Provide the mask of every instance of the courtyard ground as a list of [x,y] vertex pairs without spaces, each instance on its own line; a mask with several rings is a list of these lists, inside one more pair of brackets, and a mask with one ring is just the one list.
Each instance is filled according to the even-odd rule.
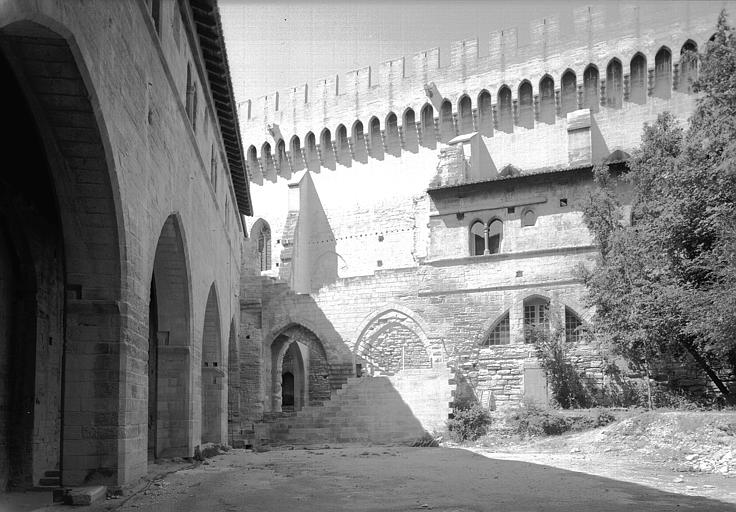
[[[736,479],[720,475],[697,473],[681,475],[651,461],[579,454],[519,453],[486,453],[485,449],[435,448],[414,448],[399,446],[336,445],[286,448],[262,452],[234,450],[193,466],[179,465],[181,469],[150,481],[126,496],[105,501],[88,509],[95,512],[112,511],[130,512],[249,511],[405,511],[409,510],[464,511],[660,511],[684,510],[736,511]],[[160,466],[159,470],[165,474],[176,466]]]

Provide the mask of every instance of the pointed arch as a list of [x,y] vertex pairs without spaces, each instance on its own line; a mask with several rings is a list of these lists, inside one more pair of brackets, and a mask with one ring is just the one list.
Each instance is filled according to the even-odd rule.
[[698,49],[697,44],[689,38],[683,45],[680,52],[680,77],[678,81],[678,90],[690,95],[693,91],[693,82],[697,79],[698,73],[698,57],[697,53]]
[[431,104],[425,103],[420,112],[420,117],[422,137],[422,145],[431,149],[435,148],[436,138],[434,119],[434,110]]
[[363,124],[360,120],[356,120],[353,125],[351,130],[352,136],[354,157],[357,161],[365,163],[368,155],[367,152],[366,142]]
[[285,141],[280,138],[276,144],[276,167],[278,172],[280,173],[288,170],[289,165],[285,147]]
[[583,75],[583,107],[589,109],[593,113],[598,112],[600,103],[599,94],[599,72],[597,66],[590,64],[585,69]]
[[400,155],[400,141],[397,115],[393,112],[389,112],[385,119],[385,144],[389,154],[396,156]]
[[449,99],[444,99],[440,108],[440,140],[443,142],[447,142],[456,136],[456,132],[453,118],[452,105]]
[[518,125],[522,127],[530,129],[534,127],[534,115],[533,92],[532,84],[527,80],[523,80],[519,86],[518,91],[519,104]]
[[226,430],[225,411],[227,400],[224,392],[226,383],[226,372],[223,366],[221,324],[220,308],[216,284],[213,282],[210,287],[205,307],[204,321],[202,339],[201,394],[201,442],[223,443]]
[[493,125],[491,95],[486,89],[482,89],[477,98],[478,112],[478,131],[487,136],[493,135]]
[[539,104],[539,121],[548,124],[554,124],[556,112],[554,82],[553,78],[549,75],[544,75],[540,81],[539,86],[540,95]]
[[481,344],[483,346],[491,346],[506,345],[510,344],[510,312],[508,309],[497,318],[482,339]]
[[505,84],[499,88],[497,95],[498,109],[498,130],[508,133],[513,133],[513,125],[512,96],[511,89]]
[[638,52],[632,57],[630,64],[630,86],[629,101],[638,104],[646,104],[647,92],[648,78],[646,57],[642,53]]
[[349,165],[351,160],[347,131],[346,127],[342,124],[339,124],[336,129],[335,134],[335,144],[337,152],[336,157],[337,162],[343,165]]
[[266,271],[272,269],[271,252],[271,230],[269,224],[263,219],[258,219],[253,225],[251,229],[251,238],[256,242],[256,250],[258,255],[260,271]]
[[655,55],[654,95],[667,100],[671,97],[672,85],[672,58],[671,51],[667,46],[662,46]]
[[473,120],[472,106],[472,102],[470,98],[467,94],[463,94],[458,101],[459,125],[459,131],[461,135],[475,131]]
[[402,115],[402,120],[404,148],[412,153],[416,153],[418,150],[418,139],[417,124],[415,112],[411,106],[405,109]]
[[319,161],[317,153],[315,134],[310,130],[305,137],[305,149],[306,161],[305,163],[306,167],[311,169],[315,165],[315,161],[318,167]]
[[564,116],[568,113],[575,111],[578,107],[577,103],[577,80],[575,72],[568,68],[563,74],[561,80],[561,115]]
[[271,150],[271,146],[269,142],[265,141],[261,147],[261,158],[263,169],[264,174],[264,178],[269,179],[273,179],[274,169],[274,164]]
[[623,101],[623,68],[620,60],[616,58],[612,58],[608,64],[606,70],[606,105],[610,108],[621,108]]
[[227,380],[227,400],[228,444],[234,446],[234,440],[240,436],[240,431],[239,427],[241,418],[241,388],[242,390],[240,371],[240,352],[238,344],[238,330],[235,316],[232,317],[230,324],[228,339]]
[[293,135],[291,139],[289,144],[292,162],[295,172],[304,168],[305,164],[302,153],[301,143],[300,139],[298,135]]
[[384,154],[383,141],[380,126],[380,120],[374,115],[369,122],[369,138],[370,150],[369,155],[373,158],[381,160]]

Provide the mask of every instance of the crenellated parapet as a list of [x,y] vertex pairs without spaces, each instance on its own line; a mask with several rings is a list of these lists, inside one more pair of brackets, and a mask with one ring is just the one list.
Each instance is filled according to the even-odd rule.
[[693,51],[703,47],[712,35],[723,3],[692,2],[674,4],[663,10],[662,4],[595,6],[574,9],[572,32],[563,34],[556,16],[531,22],[525,35],[514,28],[491,32],[488,56],[480,56],[477,38],[451,43],[449,64],[441,68],[439,47],[419,52],[410,59],[402,58],[381,63],[376,71],[370,67],[284,90],[241,104],[240,116],[247,152],[249,175],[253,181],[274,180],[302,169],[332,168],[418,151],[420,147],[434,148],[458,135],[477,131],[490,138],[531,132],[541,125],[565,124],[567,114],[586,107],[593,113],[644,105],[659,97],[658,109],[680,96],[691,94],[691,83],[698,73]]

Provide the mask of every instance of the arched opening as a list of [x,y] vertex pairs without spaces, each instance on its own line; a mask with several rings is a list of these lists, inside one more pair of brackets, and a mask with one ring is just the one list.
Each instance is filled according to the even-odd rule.
[[320,138],[320,151],[322,159],[322,164],[326,167],[334,169],[335,157],[333,149],[331,133],[328,128],[324,128],[321,133]]
[[530,227],[535,225],[537,217],[533,209],[528,208],[523,211],[521,218],[521,223],[522,227]]
[[577,110],[577,88],[576,75],[572,70],[568,70],[562,75],[561,106],[561,115],[564,116],[568,113]]
[[503,225],[502,221],[498,219],[495,219],[490,222],[488,229],[488,249],[490,254],[494,254],[499,253],[501,249],[501,245],[503,234]]
[[629,101],[638,104],[645,104],[647,95],[647,68],[646,59],[641,53],[637,53],[632,59],[630,65],[630,88]]
[[436,146],[436,138],[434,122],[434,108],[429,104],[425,104],[421,110],[420,114],[421,122],[421,133],[422,145],[433,150]]
[[498,107],[498,130],[508,133],[513,133],[513,125],[512,96],[510,88],[504,84],[499,90],[497,95]]
[[404,375],[409,379],[415,376],[428,374],[417,370],[432,370],[433,364],[427,341],[421,326],[410,316],[396,310],[388,310],[371,320],[362,332],[356,345],[356,354],[361,362],[361,370],[372,376],[386,375],[391,376],[407,370],[412,372]]
[[228,342],[227,386],[228,392],[228,444],[234,446],[234,439],[240,435],[239,428],[241,417],[241,392],[240,369],[240,363],[238,343],[238,335],[235,318],[231,320]]
[[476,221],[471,225],[470,234],[470,254],[476,256],[486,254],[486,237],[485,224],[480,221]]
[[352,159],[350,153],[350,149],[348,141],[347,130],[344,125],[340,124],[336,129],[335,142],[337,152],[336,157],[337,163],[347,166],[349,166]]
[[446,99],[442,103],[440,109],[440,140],[446,143],[457,135],[456,134],[452,112],[452,103]]
[[395,156],[400,156],[400,150],[401,144],[399,135],[397,115],[390,111],[385,120],[385,141],[388,153]]
[[275,168],[271,151],[271,146],[269,142],[264,142],[261,149],[261,159],[263,168],[264,178],[270,180],[275,181]]
[[534,116],[533,93],[532,84],[525,79],[520,85],[518,90],[519,104],[518,125],[529,129],[534,128]]
[[219,303],[214,282],[210,288],[205,309],[202,344],[201,391],[202,418],[201,425],[201,443],[219,443],[223,441],[226,427],[224,412],[226,404],[224,394],[226,374],[222,362],[222,346]]
[[410,152],[415,153],[418,151],[418,138],[416,118],[414,110],[411,108],[407,108],[402,117],[403,134],[404,142],[403,147]]
[[546,75],[540,80],[539,91],[540,89],[539,112],[539,121],[544,123],[551,124],[555,124],[555,100],[554,81],[551,76]]
[[246,155],[246,161],[248,170],[250,176],[256,177],[258,179],[262,179],[261,171],[260,166],[258,160],[256,147],[252,145],[248,149]]
[[583,107],[590,109],[591,112],[598,112],[600,103],[599,96],[599,73],[597,67],[591,63],[584,71],[583,80]]
[[481,345],[488,346],[508,345],[510,342],[510,315],[507,310],[494,324],[483,341]]
[[667,47],[662,47],[655,56],[655,74],[654,95],[660,98],[667,99],[671,98],[672,84],[672,71],[671,52]]
[[[330,369],[324,347],[318,337],[310,330],[300,325],[293,325],[286,329],[275,338],[271,346],[271,376],[272,392],[271,411],[278,412],[286,410],[290,407],[294,410],[298,410],[307,405],[318,405],[330,399],[332,389],[330,375]],[[286,382],[294,387],[286,391],[291,391],[290,396],[285,397],[284,390],[284,376],[287,372],[293,376],[293,382]],[[287,404],[293,399],[292,405]]]
[[[0,175],[0,489],[38,486],[46,471],[61,471],[64,485],[81,484],[84,476],[98,467],[118,467],[122,451],[129,450],[131,459],[146,458],[142,432],[136,439],[96,438],[94,443],[73,434],[93,425],[97,431],[116,431],[123,414],[139,418],[143,432],[145,419],[132,404],[120,401],[123,370],[129,371],[130,359],[121,358],[121,246],[122,220],[115,208],[119,200],[114,170],[107,167],[114,159],[105,151],[106,126],[100,110],[93,107],[98,98],[75,46],[54,31],[33,22],[19,21],[0,29],[0,79],[3,85],[3,113],[13,124],[0,141],[4,167]],[[54,66],[38,65],[38,55],[54,55]],[[115,468],[106,478],[109,483],[117,482],[120,476]],[[56,80],[55,69],[63,69],[63,80]],[[66,108],[75,104],[74,117]],[[75,403],[73,414],[65,406]]]
[[175,215],[170,215],[165,222],[157,243],[152,274],[149,313],[148,374],[148,443],[149,459],[162,457],[189,456],[190,412],[190,311],[189,274],[183,236],[179,220]]
[[460,99],[458,103],[459,118],[460,118],[459,128],[460,134],[466,134],[475,131],[473,123],[472,104],[471,99],[467,95],[463,95]]
[[382,160],[384,155],[384,149],[382,136],[380,128],[380,122],[377,117],[372,117],[369,123],[369,144],[370,150],[369,155],[373,158]]
[[286,154],[285,143],[283,139],[279,139],[277,143],[276,150],[276,167],[278,173],[282,173],[287,172],[289,168],[289,164],[288,159]]
[[303,169],[305,165],[302,153],[300,140],[298,136],[294,135],[291,139],[290,144],[290,151],[292,160],[292,164],[295,171]]
[[271,252],[271,232],[270,227],[266,221],[260,218],[253,226],[251,233],[251,238],[255,240],[257,245],[256,247],[261,271],[266,271],[272,269]]
[[353,149],[354,157],[357,161],[364,163],[367,162],[368,155],[363,123],[359,120],[354,123],[352,130]]
[[305,164],[308,169],[313,170],[319,170],[320,164],[316,146],[316,141],[314,133],[310,131],[306,134],[305,139],[305,148],[306,160]]
[[614,58],[609,63],[606,70],[606,105],[611,108],[621,108],[623,100],[623,79],[622,64],[618,59]]
[[484,89],[479,93],[477,102],[478,106],[478,131],[487,136],[491,136],[493,132],[492,105],[490,93]]
[[680,91],[690,94],[693,92],[693,82],[697,79],[698,71],[697,44],[691,40],[687,40],[681,49],[680,60],[680,77],[678,87]]

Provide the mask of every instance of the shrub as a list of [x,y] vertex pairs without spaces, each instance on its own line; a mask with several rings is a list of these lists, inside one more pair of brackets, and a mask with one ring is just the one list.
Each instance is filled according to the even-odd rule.
[[513,414],[512,419],[516,424],[517,433],[523,437],[531,436],[558,435],[568,431],[570,427],[565,417],[558,413],[542,409],[528,403]]
[[455,442],[462,442],[468,440],[473,441],[486,434],[488,427],[492,424],[492,419],[488,411],[477,403],[466,409],[456,409],[453,418],[447,421],[447,425],[450,436]]

